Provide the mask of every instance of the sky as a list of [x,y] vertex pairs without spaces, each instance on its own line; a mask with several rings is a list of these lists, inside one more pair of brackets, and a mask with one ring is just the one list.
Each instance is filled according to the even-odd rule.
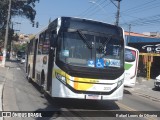
[[[35,22],[39,22],[39,27],[37,28],[32,26],[31,22],[25,18],[19,17],[15,17],[11,20],[15,23],[13,27],[16,30],[21,30],[18,32],[25,34],[36,34],[47,26],[50,18],[52,21],[58,17],[62,16],[77,17],[82,18],[91,19],[108,23],[115,24],[116,19],[117,7],[116,7],[118,2],[116,0],[112,0],[113,4],[110,0],[40,0],[40,3],[36,2],[36,7],[33,9],[35,9],[37,13],[36,15]],[[160,0],[121,0],[120,5],[120,11],[119,26],[121,26],[125,31],[129,31],[129,25],[131,26],[130,29],[131,32],[141,33],[146,32],[160,32]],[[20,24],[16,24],[16,22],[22,23]]]

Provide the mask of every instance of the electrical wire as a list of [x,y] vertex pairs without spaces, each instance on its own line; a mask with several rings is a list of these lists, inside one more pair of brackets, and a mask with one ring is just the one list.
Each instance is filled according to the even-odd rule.
[[97,5],[93,5],[92,5],[86,10],[79,15],[80,16],[84,16],[82,17],[87,16],[87,17],[91,16],[99,11],[100,8],[97,6],[98,5],[100,6],[101,6],[103,10],[105,6],[106,7],[108,5],[104,4],[108,1],[104,0],[103,1],[101,0],[97,1],[95,1],[96,3]]

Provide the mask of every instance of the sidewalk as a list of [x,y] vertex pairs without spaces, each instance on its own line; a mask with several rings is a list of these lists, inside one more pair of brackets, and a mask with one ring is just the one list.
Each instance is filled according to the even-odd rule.
[[[5,68],[1,66],[1,63],[0,65],[0,111],[4,110],[3,109],[2,98],[3,100],[3,88],[5,81],[5,80],[7,73],[8,70],[6,66]],[[3,120],[2,116],[1,118],[0,116],[0,120]]]
[[158,101],[160,102],[160,90],[155,90],[154,85],[154,79],[147,80],[146,78],[141,77],[137,77],[137,81],[135,86],[133,87],[125,87],[125,89],[133,94],[137,94],[143,97],[145,97],[153,100]]

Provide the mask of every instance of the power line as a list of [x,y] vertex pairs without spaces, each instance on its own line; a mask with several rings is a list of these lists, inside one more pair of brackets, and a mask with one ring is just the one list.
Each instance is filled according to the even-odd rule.
[[158,7],[159,7],[159,3],[160,1],[155,0],[149,1],[148,1],[145,3],[132,8],[130,8],[126,10],[121,12],[121,16],[122,14],[121,18],[123,18],[127,16],[128,18],[128,16],[136,19],[129,21],[128,21],[121,24],[121,26],[125,26],[123,27],[127,26],[127,29],[129,24],[130,24],[135,27],[137,26],[140,27],[144,27],[149,29],[154,26],[154,27],[156,31],[156,27],[158,29],[157,25],[158,27],[160,24],[160,17],[159,13],[158,15],[155,15],[143,18],[140,18],[136,16],[134,16],[132,15],[138,13],[142,12],[141,13],[145,11],[145,12],[148,11],[149,11]]
[[[81,13],[80,12],[79,16],[85,16],[86,15],[91,11],[97,8],[96,6],[91,5],[91,6]],[[100,1],[95,1],[97,2],[101,2],[103,0],[98,0]]]
[[153,28],[153,25],[160,25],[160,14],[152,16],[149,16],[151,17],[137,19],[133,21],[127,22],[120,25],[122,26],[126,26],[127,24],[127,27],[130,23],[132,26],[137,26],[141,27],[148,26],[152,26]]
[[[80,16],[88,16],[86,17],[91,16],[99,11],[99,8],[97,6],[93,5],[91,6],[86,10],[82,13],[81,12]],[[100,7],[101,5],[103,9],[105,7],[108,5],[104,4],[108,1],[104,0],[103,1],[101,0],[95,2],[100,5]]]
[[[102,4],[98,4],[102,7],[100,8],[96,7],[98,8],[96,9],[89,14],[88,16],[90,16],[94,15],[98,12],[99,12],[100,9],[102,9],[106,16],[107,14],[108,13],[104,11],[104,8],[108,6],[110,3],[109,4],[105,4],[101,3]],[[104,15],[104,14],[103,13],[103,15]]]
[[[120,12],[123,13],[134,13],[136,11],[140,11],[144,10],[145,7],[155,7],[155,5],[156,5],[160,2],[159,0],[157,4],[156,2],[155,4],[156,0],[152,0],[152,1],[149,0],[149,1],[143,4],[139,5],[135,7],[133,7],[123,11]],[[152,5],[152,3],[153,3],[153,4]]]

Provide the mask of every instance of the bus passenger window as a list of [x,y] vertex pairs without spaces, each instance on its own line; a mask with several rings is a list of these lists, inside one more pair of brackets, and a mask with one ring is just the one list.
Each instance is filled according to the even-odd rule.
[[42,48],[43,44],[44,36],[42,33],[39,38],[38,50],[38,54],[42,54]]
[[49,52],[50,43],[49,40],[49,34],[50,33],[46,32],[44,39],[42,50],[43,54],[48,54]]

